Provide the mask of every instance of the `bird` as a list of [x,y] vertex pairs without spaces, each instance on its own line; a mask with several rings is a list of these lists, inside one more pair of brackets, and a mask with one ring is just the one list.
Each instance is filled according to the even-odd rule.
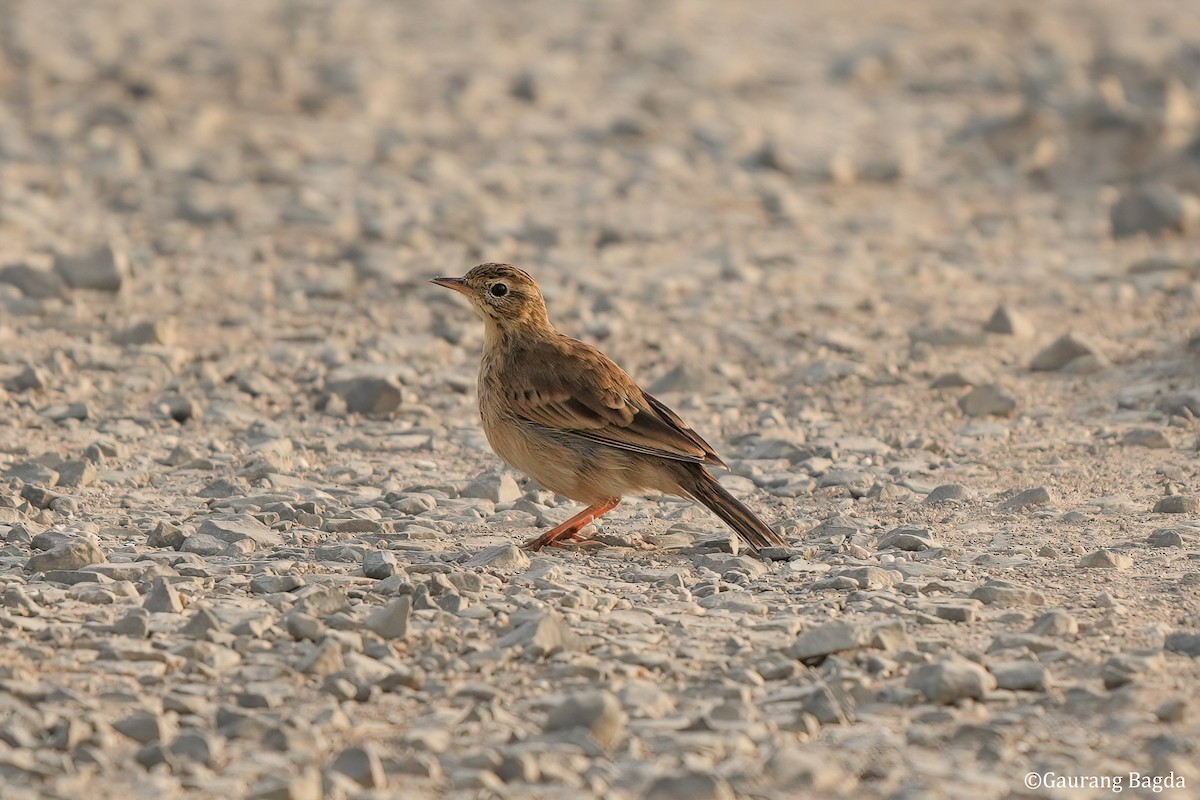
[[531,274],[509,263],[481,263],[459,278],[437,277],[430,282],[463,294],[485,324],[485,338],[478,382],[478,399],[482,426],[491,447],[502,460],[547,490],[586,505],[583,511],[522,545],[528,550],[592,541],[580,533],[586,526],[617,507],[624,495],[652,491],[688,498],[707,507],[737,533],[756,554],[763,547],[787,547],[787,541],[724,488],[706,467],[728,468],[710,444],[663,403],[640,387],[624,370],[595,347],[558,331],[550,321],[543,293]]

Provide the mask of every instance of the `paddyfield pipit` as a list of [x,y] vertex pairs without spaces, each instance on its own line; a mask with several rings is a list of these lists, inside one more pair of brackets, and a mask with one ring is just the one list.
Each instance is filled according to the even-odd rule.
[[578,514],[525,544],[531,550],[566,540],[587,541],[579,532],[591,522],[616,507],[624,494],[650,490],[690,498],[708,507],[754,548],[788,545],[784,539],[721,486],[704,465],[726,467],[711,446],[662,403],[642,389],[625,371],[594,347],[556,331],[549,319],[542,293],[531,275],[509,264],[489,263],[472,268],[463,278],[436,278],[432,282],[464,294],[485,323],[486,335],[478,386],[480,411],[484,431],[496,455],[547,489],[588,506]]

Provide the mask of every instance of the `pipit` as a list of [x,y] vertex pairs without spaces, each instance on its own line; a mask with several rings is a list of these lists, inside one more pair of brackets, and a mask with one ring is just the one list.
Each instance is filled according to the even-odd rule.
[[786,541],[731,494],[706,470],[706,465],[728,468],[708,443],[595,347],[560,333],[551,325],[542,293],[531,275],[509,264],[489,263],[472,268],[463,278],[436,278],[432,282],[464,294],[485,323],[486,335],[478,386],[480,412],[485,433],[496,455],[546,489],[586,505],[583,511],[525,544],[529,550],[567,541],[587,542],[579,531],[618,505],[623,495],[650,490],[689,498],[711,509],[753,548],[787,545]]

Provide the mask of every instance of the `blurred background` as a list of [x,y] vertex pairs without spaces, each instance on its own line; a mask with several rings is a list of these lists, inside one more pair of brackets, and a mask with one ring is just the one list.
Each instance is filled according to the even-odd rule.
[[[546,287],[555,317],[572,333],[598,339],[626,364],[658,377],[707,352],[721,355],[715,369],[745,384],[744,368],[775,383],[810,361],[833,357],[835,378],[873,361],[885,377],[931,357],[910,334],[913,328],[983,321],[1002,300],[1056,319],[1067,308],[1088,318],[1083,327],[1118,339],[1133,326],[1170,321],[1186,327],[1195,303],[1175,292],[1145,304],[1138,288],[1112,283],[1137,263],[1178,289],[1194,272],[1200,157],[1196,111],[1200,84],[1200,20],[1188,2],[768,2],[423,2],[343,1],[6,0],[0,7],[0,297],[7,365],[62,342],[180,346],[209,366],[193,379],[221,383],[256,374],[255,396],[311,407],[313,393],[271,389],[265,379],[281,375],[319,389],[326,371],[356,360],[403,365],[446,362],[446,344],[473,347],[481,333],[462,307],[423,282],[434,274],[460,274],[479,260],[509,260],[529,267]],[[449,358],[463,387],[475,370],[465,353]],[[445,385],[445,369],[432,381],[401,374],[415,390]],[[677,388],[713,389],[682,374]]]

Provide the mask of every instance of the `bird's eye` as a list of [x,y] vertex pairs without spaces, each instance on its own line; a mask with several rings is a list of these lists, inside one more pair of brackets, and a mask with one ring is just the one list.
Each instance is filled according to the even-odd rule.
[[508,287],[503,283],[496,283],[491,286],[490,291],[494,297],[504,297],[508,292]]

